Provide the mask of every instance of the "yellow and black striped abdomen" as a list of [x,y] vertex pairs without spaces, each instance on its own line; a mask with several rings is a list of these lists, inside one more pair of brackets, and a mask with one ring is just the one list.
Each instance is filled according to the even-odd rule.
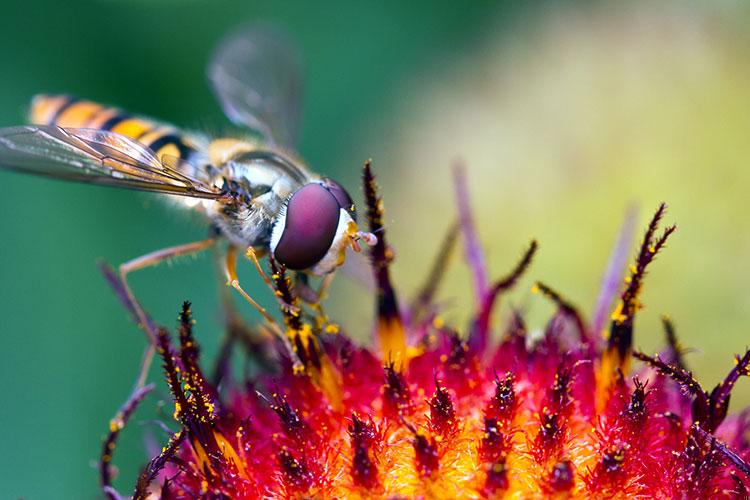
[[97,103],[64,95],[40,95],[33,98],[30,114],[30,122],[39,125],[53,125],[72,128],[86,128],[112,131],[136,140],[156,153],[157,158],[166,155],[187,159],[196,152],[196,148],[188,138],[177,129],[150,119],[133,116],[120,109],[101,105]]

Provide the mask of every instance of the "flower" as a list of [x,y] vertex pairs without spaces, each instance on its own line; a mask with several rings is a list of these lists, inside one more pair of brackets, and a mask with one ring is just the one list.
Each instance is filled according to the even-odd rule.
[[[534,289],[558,307],[541,336],[528,331],[520,311],[514,311],[499,343],[492,338],[492,313],[499,298],[514,285],[530,265],[538,245],[533,241],[510,274],[490,283],[472,222],[463,175],[457,175],[459,223],[450,230],[426,286],[408,309],[398,302],[388,267],[393,255],[386,242],[382,206],[369,162],[363,168],[369,230],[379,236],[370,254],[377,290],[377,348],[357,345],[327,319],[321,303],[304,304],[299,297],[309,295],[305,281],[293,283],[283,267],[270,260],[272,285],[284,317],[284,326],[267,322],[251,335],[235,324],[227,345],[244,341],[260,372],[244,381],[232,381],[227,365],[229,348],[225,349],[212,382],[201,369],[189,303],[182,304],[176,347],[166,329],[156,328],[157,348],[174,401],[174,419],[180,426],[159,454],[146,465],[136,484],[134,497],[195,498],[343,498],[658,497],[671,498],[746,497],[749,478],[748,411],[727,417],[730,393],[738,377],[749,374],[750,352],[738,358],[724,380],[711,391],[704,390],[687,369],[671,321],[665,318],[666,346],[655,356],[633,351],[634,324],[646,271],[677,227],[658,230],[667,207],[662,203],[653,218],[621,287],[627,238],[620,238],[604,280],[600,309],[607,310],[620,295],[604,337],[601,311],[594,311],[589,325],[575,306],[547,284],[537,283]],[[459,233],[473,274],[477,304],[470,326],[463,332],[446,324],[433,296]],[[119,497],[111,485],[111,461],[120,430],[153,385],[138,388],[112,422],[102,451],[101,481],[109,497]],[[107,276],[119,292],[116,276]],[[633,357],[644,364],[633,370]]]

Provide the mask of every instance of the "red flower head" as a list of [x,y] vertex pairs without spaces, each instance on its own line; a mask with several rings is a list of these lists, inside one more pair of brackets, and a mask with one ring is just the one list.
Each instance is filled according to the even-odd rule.
[[[632,350],[634,326],[645,272],[676,228],[658,229],[666,207],[661,205],[648,226],[603,340],[606,312],[618,294],[627,251],[622,243],[616,247],[604,284],[599,307],[590,323],[558,291],[540,282],[534,288],[558,307],[542,335],[532,339],[519,312],[514,312],[498,343],[493,336],[491,316],[496,302],[528,268],[538,247],[533,241],[509,275],[491,283],[486,277],[482,252],[475,235],[462,176],[458,176],[459,224],[451,230],[425,288],[408,307],[398,301],[388,273],[393,251],[386,245],[382,203],[368,162],[363,172],[369,230],[379,236],[370,256],[377,289],[377,347],[357,345],[328,320],[319,302],[303,303],[305,281],[292,282],[284,269],[271,260],[271,280],[284,317],[283,326],[269,320],[251,334],[238,325],[232,328],[213,380],[207,378],[200,366],[188,302],[182,306],[176,347],[165,329],[158,329],[158,350],[175,405],[174,418],[179,427],[159,454],[146,465],[136,484],[134,498],[348,498],[653,497],[668,498],[747,497],[750,479],[747,411],[727,418],[730,393],[739,376],[748,375],[750,352],[739,358],[724,380],[711,391],[704,390],[686,368],[670,322],[664,319],[667,345],[654,357]],[[452,247],[460,232],[473,276],[477,302],[472,321],[465,330],[446,325],[433,298]],[[103,451],[101,475],[106,494],[113,496],[110,464],[118,433],[152,385],[137,390],[112,423]],[[242,381],[232,380],[227,365],[229,347],[244,341],[259,372]],[[121,289],[116,277],[108,275],[117,291]],[[644,363],[633,371],[633,357]]]

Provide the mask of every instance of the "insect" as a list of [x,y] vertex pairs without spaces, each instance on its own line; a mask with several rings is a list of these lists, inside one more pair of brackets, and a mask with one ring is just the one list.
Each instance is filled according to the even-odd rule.
[[219,44],[208,66],[208,79],[225,114],[236,125],[244,126],[256,134],[241,138],[211,138],[147,118],[133,116],[122,110],[67,96],[40,95],[33,99],[30,115],[31,125],[0,129],[0,167],[64,179],[155,192],[177,198],[184,205],[203,214],[218,234],[205,240],[159,250],[120,265],[121,279],[127,288],[126,274],[153,265],[173,257],[203,251],[222,238],[230,242],[224,265],[229,283],[252,301],[239,286],[235,270],[237,250],[246,252],[263,274],[257,257],[268,253],[281,264],[304,275],[329,276],[343,263],[348,246],[359,251],[359,241],[374,245],[376,236],[358,230],[354,203],[344,188],[333,180],[313,174],[292,151],[298,120],[300,69],[297,54],[283,37],[263,26],[252,26],[236,31]]

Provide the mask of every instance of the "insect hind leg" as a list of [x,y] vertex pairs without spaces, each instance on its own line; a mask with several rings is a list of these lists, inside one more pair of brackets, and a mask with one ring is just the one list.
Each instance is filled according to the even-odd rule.
[[216,243],[216,238],[210,238],[205,240],[179,245],[158,250],[130,260],[124,263],[119,266],[119,276],[123,290],[139,326],[143,329],[152,345],[155,346],[157,336],[152,325],[129,285],[127,279],[128,274],[141,269],[154,266],[160,263],[175,257],[199,253],[209,248]]

